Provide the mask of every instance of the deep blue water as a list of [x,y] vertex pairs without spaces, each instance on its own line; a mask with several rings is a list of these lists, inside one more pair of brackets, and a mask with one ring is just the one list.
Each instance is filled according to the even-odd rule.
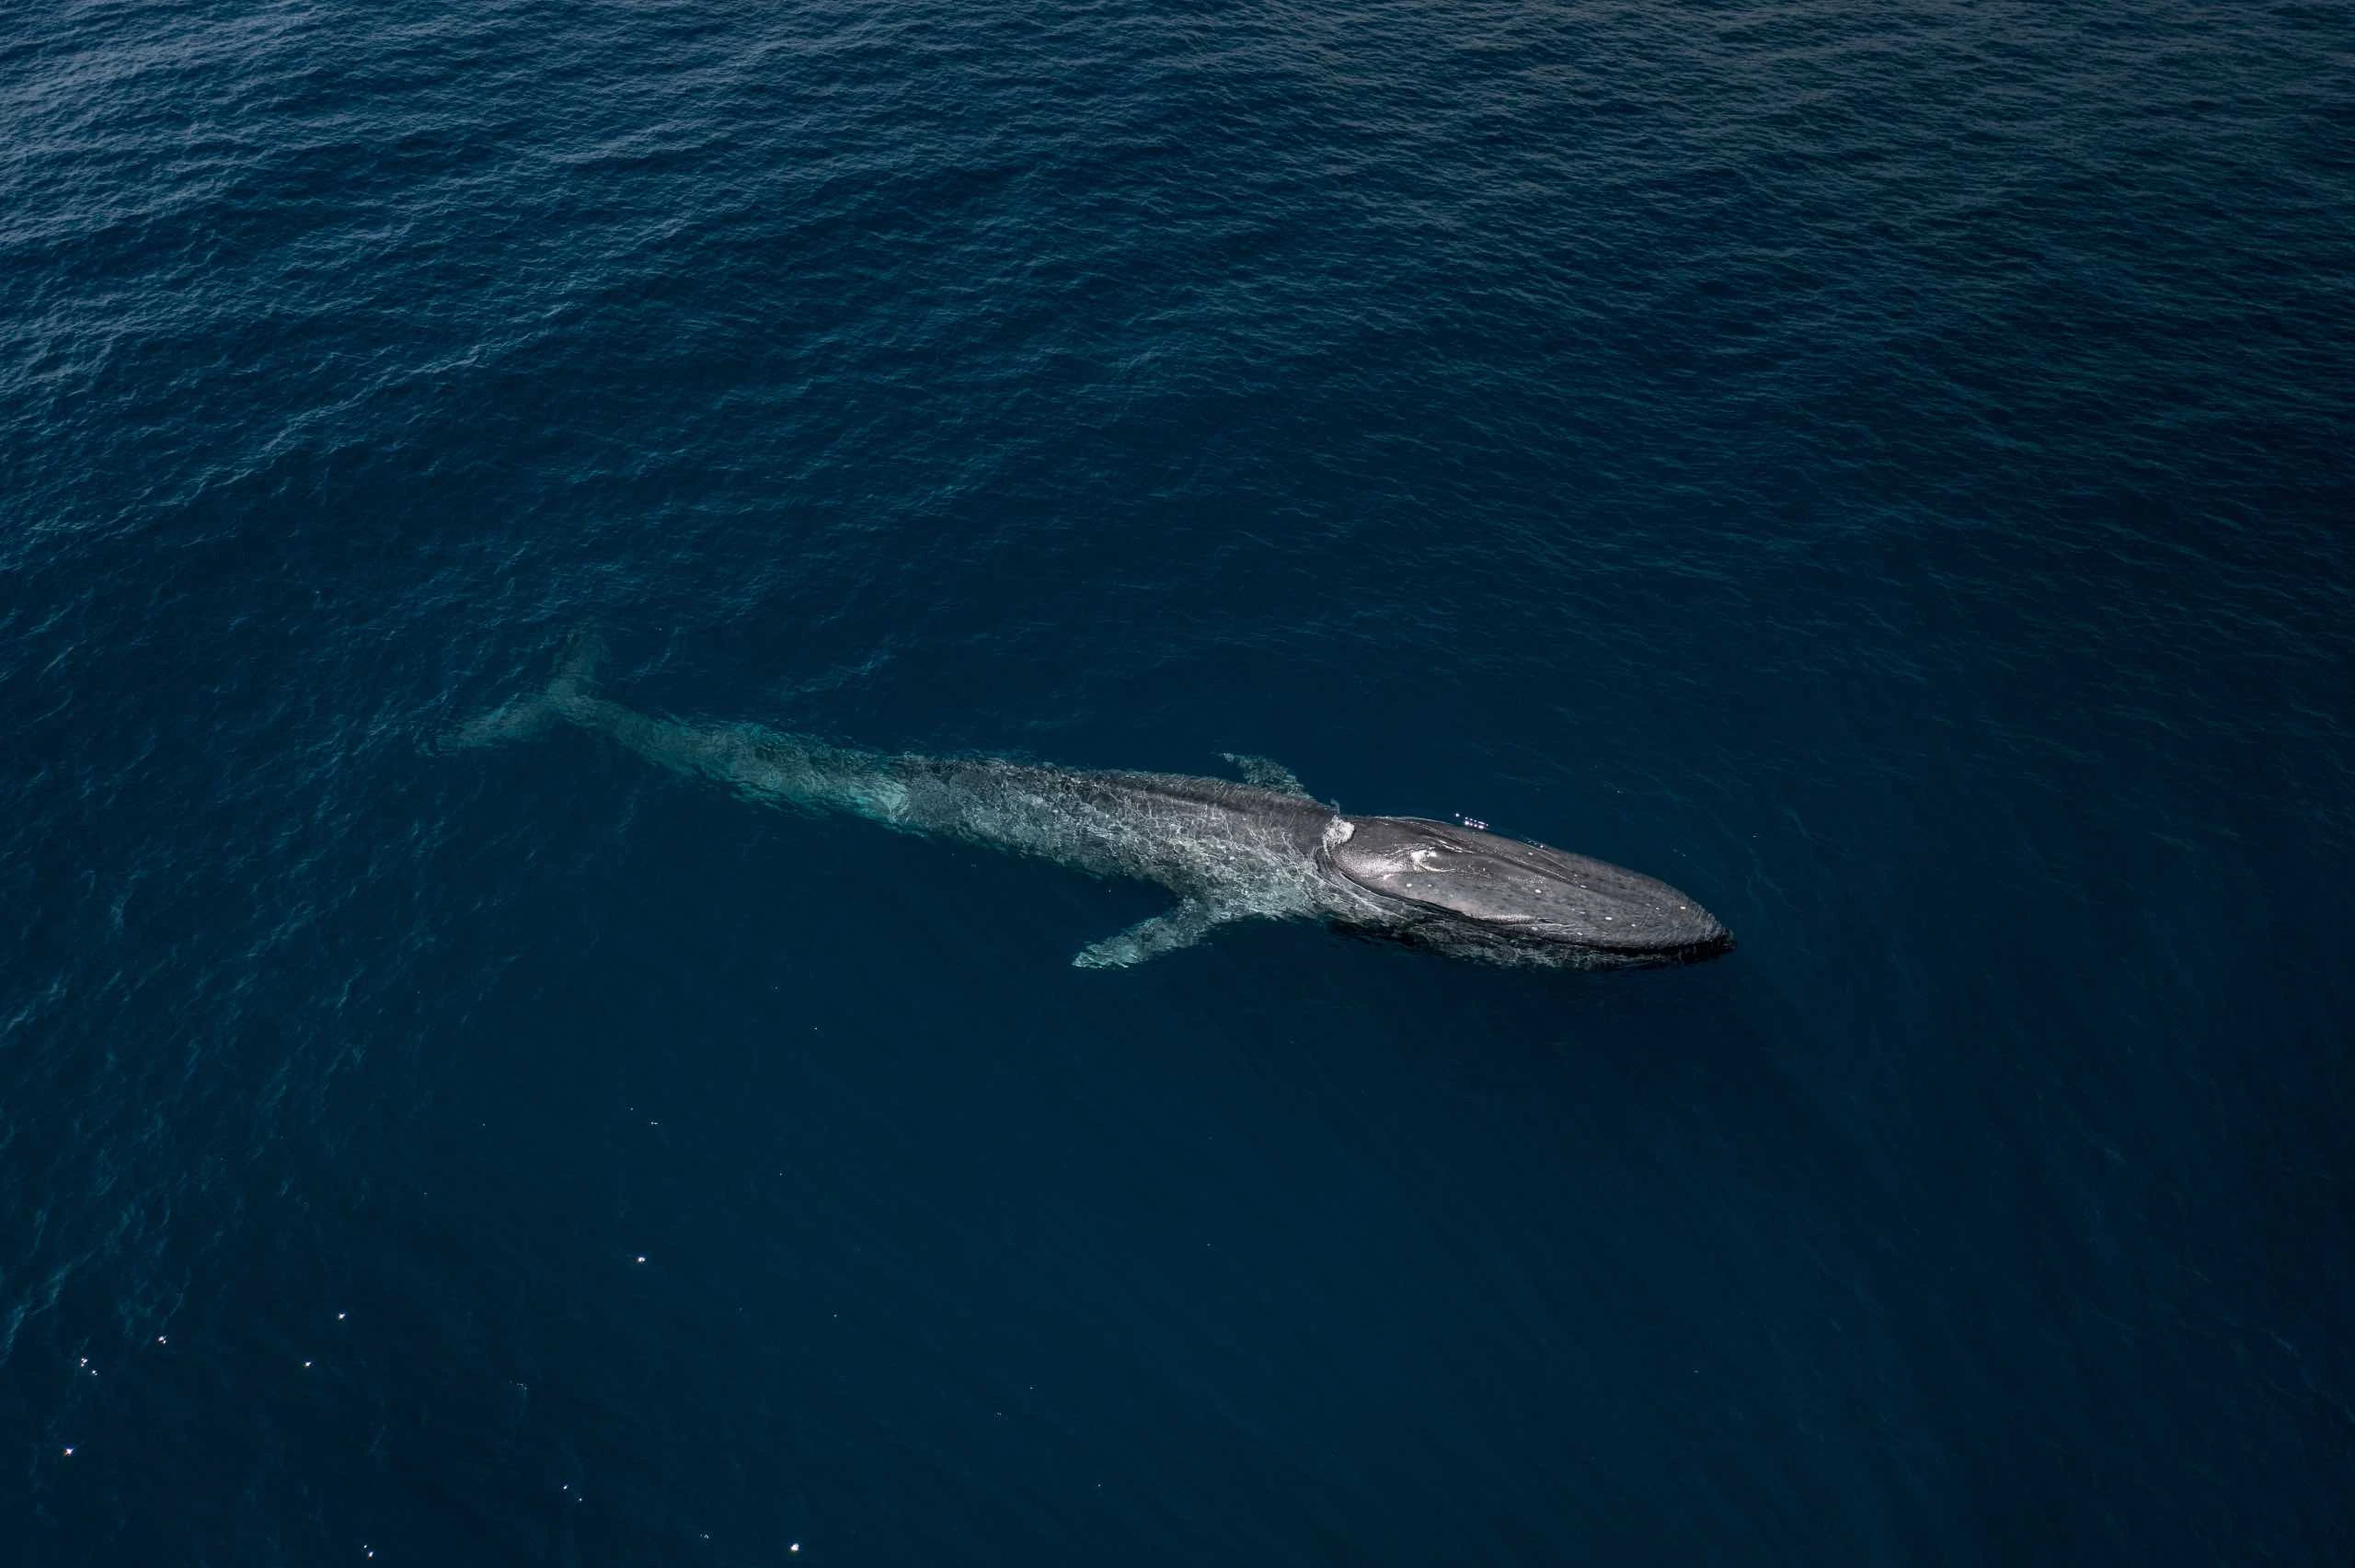
[[[0,9],[0,1561],[14,1563],[2327,1563],[2355,1555],[2355,24],[2339,6],[1792,4],[472,4],[125,2]],[[1074,970],[1072,952],[1164,903],[1158,890],[746,805],[581,736],[449,757],[429,744],[446,725],[536,684],[580,627],[605,629],[616,696],[886,748],[1210,773],[1222,750],[1269,753],[1353,810],[1457,813],[1667,877],[1725,918],[1742,945],[1708,967],[1630,976],[1514,973],[1265,923],[1126,973]]]

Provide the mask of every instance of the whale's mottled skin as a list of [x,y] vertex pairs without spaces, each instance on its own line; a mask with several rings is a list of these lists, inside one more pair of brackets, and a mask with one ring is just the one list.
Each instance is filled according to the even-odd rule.
[[562,721],[607,737],[668,769],[714,779],[756,802],[858,816],[891,828],[1030,854],[1100,875],[1156,881],[1178,896],[1175,908],[1083,948],[1073,962],[1086,967],[1126,967],[1191,944],[1217,925],[1248,918],[1304,918],[1489,962],[1581,968],[1640,967],[1692,962],[1729,950],[1728,931],[1692,898],[1661,882],[1602,862],[1472,828],[1420,818],[1344,814],[1310,797],[1288,772],[1264,759],[1231,757],[1243,781],[1156,773],[1067,770],[989,758],[950,759],[864,751],[750,725],[696,725],[655,718],[598,695],[591,685],[592,649],[569,658],[545,692],[511,704],[454,730],[447,743],[468,747],[523,737]]

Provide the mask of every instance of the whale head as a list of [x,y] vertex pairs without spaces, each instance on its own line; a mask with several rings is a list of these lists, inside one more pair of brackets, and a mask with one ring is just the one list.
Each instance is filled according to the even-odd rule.
[[1337,819],[1325,834],[1323,855],[1333,873],[1373,899],[1392,929],[1412,940],[1499,959],[1580,967],[1661,966],[1700,961],[1727,952],[1734,944],[1728,930],[1690,897],[1662,882],[1603,862],[1467,827],[1419,818],[1382,817]]

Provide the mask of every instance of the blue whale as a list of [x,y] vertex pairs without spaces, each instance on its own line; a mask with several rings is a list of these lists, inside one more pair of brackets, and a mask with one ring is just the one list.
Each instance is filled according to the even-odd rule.
[[860,817],[887,827],[1028,854],[1102,876],[1155,881],[1177,895],[1174,907],[1081,949],[1073,961],[1082,967],[1124,967],[1191,945],[1215,928],[1245,919],[1306,919],[1485,962],[1583,969],[1677,965],[1714,957],[1733,946],[1729,931],[1693,898],[1662,882],[1612,864],[1475,828],[1419,818],[1344,814],[1311,797],[1288,770],[1264,759],[1230,755],[1239,779],[1062,769],[994,758],[942,758],[867,751],[749,725],[699,725],[654,717],[597,694],[592,645],[568,656],[546,689],[458,727],[444,745],[467,748],[523,738],[567,724],[608,738],[662,767],[716,781],[757,803]]

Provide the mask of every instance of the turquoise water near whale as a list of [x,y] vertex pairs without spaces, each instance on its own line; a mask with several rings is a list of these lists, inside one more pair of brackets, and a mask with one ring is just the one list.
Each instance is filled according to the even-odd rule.
[[[0,12],[0,1562],[12,1563],[2347,1562],[2355,1551],[2355,994],[2344,890],[2355,868],[2355,23],[2337,6],[1626,4],[538,6],[117,0]],[[545,679],[581,627],[603,630],[608,692],[640,707],[889,749],[1212,773],[1223,751],[1270,755],[1349,809],[1474,818],[1670,880],[1727,921],[1741,945],[1706,967],[1645,975],[1522,974],[1264,922],[1126,972],[1074,970],[1073,953],[1166,903],[1159,890],[743,804],[579,735],[451,757],[432,738]]]

